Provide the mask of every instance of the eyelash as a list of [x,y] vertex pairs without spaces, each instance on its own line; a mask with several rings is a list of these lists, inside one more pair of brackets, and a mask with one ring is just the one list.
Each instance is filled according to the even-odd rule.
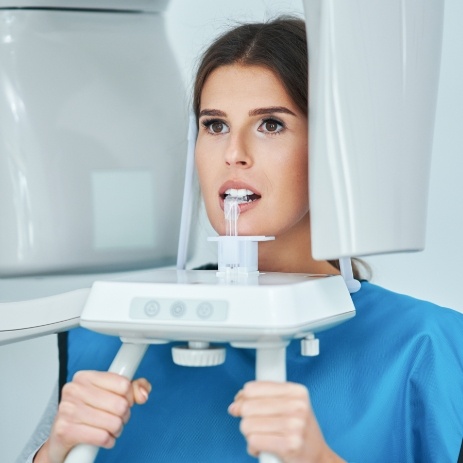
[[273,117],[268,117],[270,118],[263,119],[260,125],[259,124],[259,128],[263,126],[265,124],[269,122],[272,122],[277,124],[282,127],[277,131],[273,132],[264,132],[265,134],[272,135],[279,135],[284,131],[286,127],[284,123],[281,121]]
[[[265,131],[267,132],[261,131],[262,132],[269,135],[278,135],[282,133],[286,128],[285,124],[281,121],[273,117],[268,117],[270,118],[263,119],[259,125],[259,128],[265,124],[271,122],[278,124],[281,128],[277,131],[273,132]],[[212,124],[217,123],[221,123],[227,126],[225,122],[219,119],[206,119],[201,122],[201,124],[207,131],[210,135],[220,135],[223,133],[215,133],[209,130]]]
[[221,123],[225,125],[227,125],[225,122],[219,119],[206,119],[202,121],[201,124],[208,133],[208,134],[213,135],[221,135],[221,133],[215,133],[210,130],[209,130],[211,125],[215,123]]

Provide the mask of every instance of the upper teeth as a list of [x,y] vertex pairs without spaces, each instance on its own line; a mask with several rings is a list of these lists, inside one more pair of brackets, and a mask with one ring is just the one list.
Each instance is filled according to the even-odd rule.
[[250,190],[246,189],[229,189],[225,191],[225,194],[229,196],[234,197],[240,198],[254,194],[254,192]]

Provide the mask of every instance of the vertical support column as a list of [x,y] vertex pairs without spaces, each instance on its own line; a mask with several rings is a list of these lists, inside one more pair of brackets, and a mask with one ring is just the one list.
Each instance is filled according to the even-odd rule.
[[[261,381],[267,381],[286,382],[286,343],[275,343],[277,344],[256,348],[256,380]],[[259,463],[282,463],[278,457],[269,453],[261,453],[259,456]]]

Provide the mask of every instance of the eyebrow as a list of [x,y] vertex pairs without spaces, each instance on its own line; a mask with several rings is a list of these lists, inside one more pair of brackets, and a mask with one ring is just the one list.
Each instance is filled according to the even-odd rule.
[[199,117],[205,116],[209,116],[226,117],[226,113],[222,111],[214,109],[203,109],[205,110],[201,110],[199,114]]
[[261,108],[254,109],[249,111],[249,116],[264,115],[268,115],[274,113],[282,113],[289,114],[295,116],[296,116],[296,114],[287,108],[282,106],[277,106],[273,107],[269,107]]
[[[267,115],[275,113],[283,113],[292,115],[296,117],[296,114],[287,108],[283,106],[273,106],[271,107],[257,108],[249,111],[249,116],[254,116]],[[214,109],[205,109],[200,111],[199,117],[205,116],[226,117],[227,115],[226,113],[220,110]]]

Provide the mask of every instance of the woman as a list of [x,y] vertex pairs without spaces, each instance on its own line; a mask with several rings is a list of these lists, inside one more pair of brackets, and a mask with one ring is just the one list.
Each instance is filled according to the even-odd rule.
[[[228,348],[226,364],[208,369],[188,369],[172,365],[169,346],[151,346],[137,373],[147,378],[130,381],[105,371],[120,346],[119,340],[79,329],[71,331],[65,341],[68,383],[63,387],[61,402],[48,439],[36,454],[34,462],[61,463],[74,444],[87,443],[113,449],[99,452],[98,462],[249,462],[262,451],[276,454],[286,463],[339,462],[457,462],[463,431],[463,356],[456,346],[463,328],[462,314],[384,290],[363,281],[360,291],[352,295],[358,316],[319,335],[323,348],[320,357],[309,359],[299,356],[297,342],[288,346],[288,383],[254,382],[254,351]],[[224,234],[224,200],[227,195],[246,196],[240,206],[239,235],[274,235],[277,240],[259,245],[259,270],[334,274],[339,272],[333,262],[314,262],[310,250],[310,223],[307,193],[307,54],[304,25],[301,20],[284,18],[267,23],[240,26],[217,40],[205,54],[199,68],[195,86],[194,105],[199,127],[196,151],[196,163],[208,216],[217,233]]]

